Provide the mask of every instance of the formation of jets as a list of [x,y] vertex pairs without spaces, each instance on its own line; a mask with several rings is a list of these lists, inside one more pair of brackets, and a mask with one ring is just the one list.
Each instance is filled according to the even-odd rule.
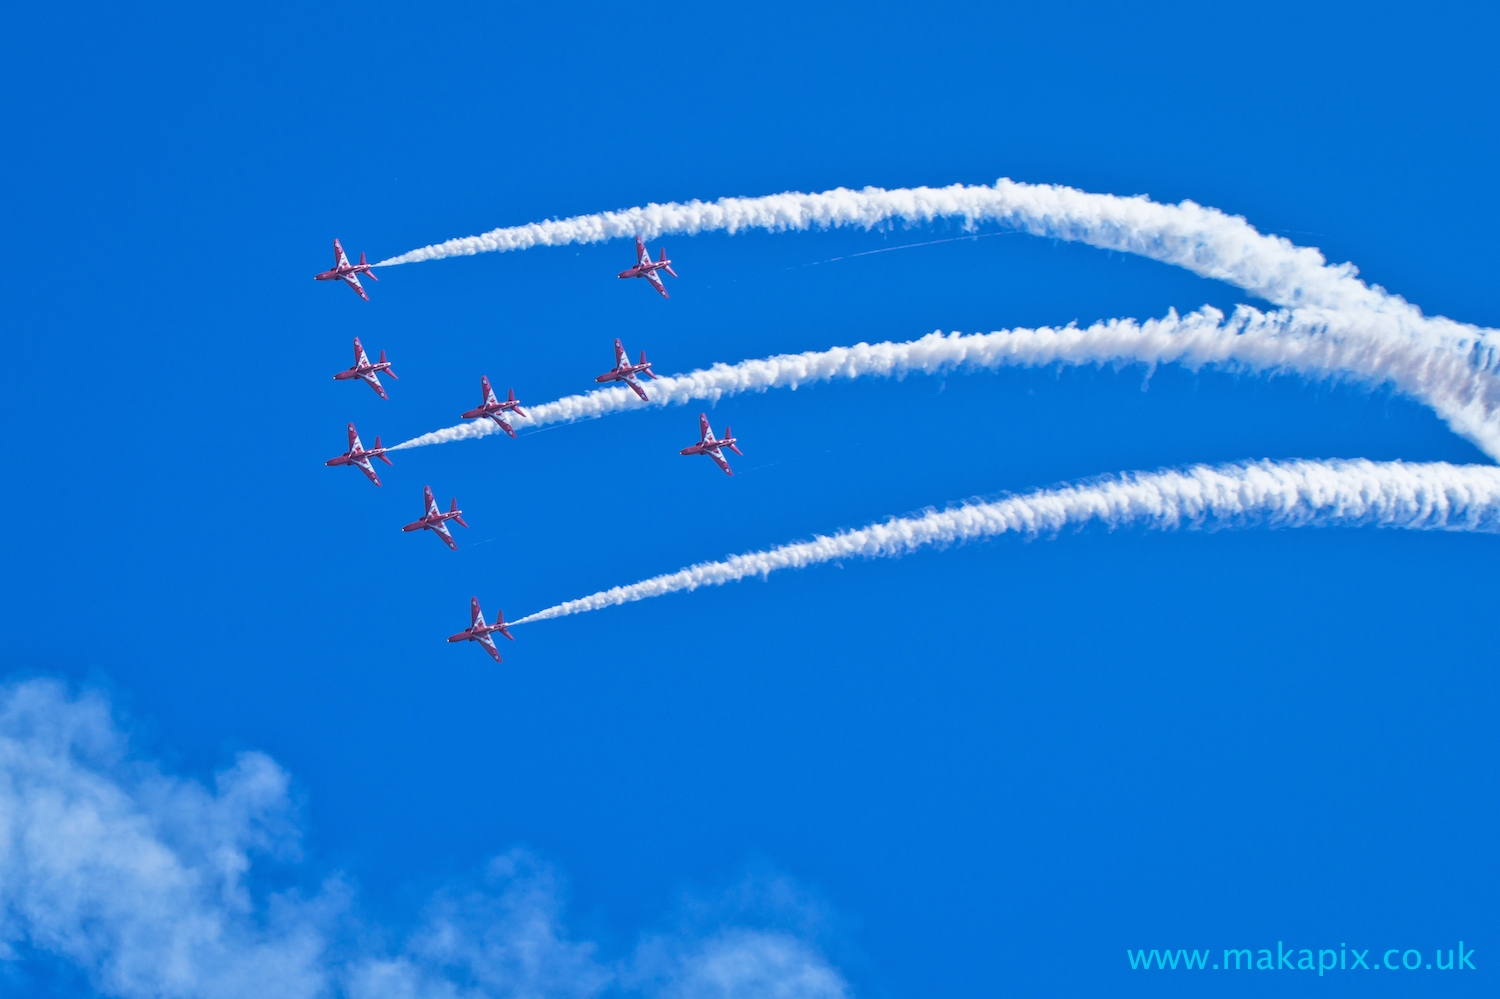
[[[331,269],[314,275],[317,281],[342,280],[365,301],[370,301],[359,279],[361,273],[378,282],[372,264],[368,263],[362,250],[358,264],[351,264],[337,237],[334,241],[334,265]],[[621,279],[645,278],[664,299],[670,297],[658,272],[664,271],[675,278],[678,274],[671,268],[672,261],[667,258],[665,248],[661,249],[660,259],[652,260],[643,240],[638,236],[635,241],[636,245],[637,263],[616,275]]]
[[[507,416],[512,413],[524,419],[528,416],[511,387],[505,400],[498,398],[487,376],[481,376],[481,404],[462,413],[464,419],[490,420],[512,439],[517,435]],[[431,531],[452,551],[458,549],[447,524],[449,520],[468,528],[454,497],[447,512],[440,509],[430,486],[424,486],[424,516],[402,527],[402,532]],[[619,338],[614,341],[615,367],[595,378],[596,383],[618,382],[630,388],[644,403],[650,400],[638,376],[657,379],[644,350],[634,364]],[[383,349],[377,361],[371,362],[358,336],[353,341],[354,365],[333,375],[335,380],[361,380],[383,400],[390,400],[379,376],[382,372],[399,381]],[[325,462],[330,466],[348,465],[359,469],[377,487],[382,485],[372,463],[376,459],[393,466],[378,435],[372,448],[365,449],[352,422],[347,425],[348,451]],[[500,610],[493,624],[486,623],[477,597],[472,597],[470,627],[448,638],[449,642],[477,642],[498,664],[502,660],[492,636],[498,633],[514,641]],[[342,281],[366,301],[370,299],[360,281],[360,274],[379,281],[362,251],[357,264],[351,263],[339,240],[334,239],[334,268],[314,275],[317,281]],[[669,297],[659,272],[677,277],[663,247],[658,260],[653,260],[642,238],[636,237],[636,264],[617,275],[620,279],[643,278],[665,299]],[[682,455],[708,455],[728,476],[734,474],[723,454],[724,448],[742,456],[729,426],[721,439],[715,437],[705,414],[700,414],[700,441],[680,451]]]

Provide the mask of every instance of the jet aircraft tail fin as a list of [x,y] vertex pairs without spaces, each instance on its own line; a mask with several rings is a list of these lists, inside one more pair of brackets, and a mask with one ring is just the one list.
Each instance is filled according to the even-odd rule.
[[452,517],[461,527],[468,528],[469,526],[459,514],[456,498],[452,498],[450,504],[450,513],[454,516]]
[[[743,457],[743,453],[739,449],[733,442],[727,445],[734,453]],[[730,426],[726,425],[725,436],[726,439],[733,438],[732,429]]]
[[386,365],[385,371],[393,380],[399,380],[399,378],[389,365],[390,363],[387,359],[385,350],[382,350],[380,354],[379,363]]
[[669,264],[665,248],[663,246],[660,256],[660,262],[667,273],[675,278],[675,277],[679,277]]
[[[380,453],[375,456],[388,465],[393,467],[393,463],[384,453]],[[381,439],[379,435],[376,436],[374,450],[377,451],[382,451]]]

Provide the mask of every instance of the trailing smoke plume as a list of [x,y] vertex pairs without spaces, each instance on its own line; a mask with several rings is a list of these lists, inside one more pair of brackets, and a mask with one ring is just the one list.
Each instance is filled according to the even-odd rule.
[[1411,529],[1500,532],[1500,467],[1360,461],[1253,462],[1124,475],[982,503],[972,503],[891,520],[859,529],[706,563],[562,603],[518,620],[518,624],[564,616],[696,588],[852,557],[898,557],[920,548],[990,538],[1009,533],[1033,537],[1093,523],[1160,530],[1308,526],[1374,526]]
[[[1310,378],[1344,378],[1372,385],[1388,384],[1433,408],[1454,430],[1500,460],[1500,378],[1461,353],[1432,349],[1411,338],[1393,340],[1382,335],[1380,321],[1364,313],[1349,314],[1311,308],[1266,313],[1243,305],[1228,318],[1213,308],[1141,323],[1128,319],[1109,320],[1086,327],[1019,329],[969,335],[933,333],[914,341],[855,345],[713,366],[647,383],[649,404],[621,385],[527,408],[530,415],[511,419],[516,429],[573,421],[652,406],[716,400],[744,392],[788,388],[839,378],[886,377],[1054,364],[1177,363],[1192,369],[1216,367],[1255,372],[1293,373]],[[395,450],[486,436],[499,431],[491,421],[480,420],[428,433],[394,446]]]
[[1319,251],[1256,231],[1245,219],[1187,201],[1173,206],[1144,198],[1090,193],[1062,186],[1025,184],[1002,178],[992,186],[953,185],[942,188],[832,190],[815,194],[791,192],[761,197],[660,204],[502,228],[417,249],[380,262],[384,266],[486,252],[605,241],[618,238],[764,229],[773,232],[851,226],[870,228],[893,222],[924,224],[940,219],[958,219],[968,228],[992,222],[1030,233],[1138,255],[1179,266],[1202,276],[1227,282],[1283,308],[1304,306],[1377,315],[1383,336],[1393,339],[1414,338],[1461,353],[1477,352],[1474,362],[1486,368],[1495,363],[1493,332],[1439,317],[1429,318],[1403,299],[1362,282],[1353,264],[1330,266]]

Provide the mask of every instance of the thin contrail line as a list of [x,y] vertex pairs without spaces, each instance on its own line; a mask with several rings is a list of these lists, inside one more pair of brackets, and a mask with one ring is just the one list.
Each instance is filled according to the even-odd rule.
[[[1307,308],[1266,313],[1244,305],[1228,317],[1213,308],[1141,322],[1124,318],[1081,327],[1018,329],[970,335],[933,333],[914,341],[870,343],[722,364],[645,383],[651,401],[642,403],[628,388],[617,386],[528,407],[528,417],[514,417],[516,431],[656,406],[715,401],[740,393],[801,386],[834,379],[884,377],[1068,364],[1176,363],[1195,370],[1205,367],[1353,380],[1370,385],[1387,384],[1429,406],[1456,431],[1500,460],[1500,378],[1464,354],[1432,349],[1414,338],[1385,338],[1378,317]],[[500,431],[486,419],[427,433],[392,446],[397,450],[487,436]]]
[[[998,236],[1017,235],[1015,231],[980,233],[969,235],[932,240],[881,248],[838,256],[824,260],[805,263],[794,266],[801,267],[818,266],[827,263],[908,249],[961,241],[975,241],[979,239]],[[789,270],[794,268],[783,268]]]
[[898,557],[924,547],[948,545],[1012,534],[1033,538],[1096,522],[1112,528],[1183,529],[1234,529],[1250,527],[1371,526],[1407,529],[1500,532],[1500,467],[1431,463],[1355,461],[1262,461],[1123,475],[981,503],[972,503],[890,520],[858,529],[705,563],[555,605],[512,622],[516,625],[570,615],[686,590],[849,558]]

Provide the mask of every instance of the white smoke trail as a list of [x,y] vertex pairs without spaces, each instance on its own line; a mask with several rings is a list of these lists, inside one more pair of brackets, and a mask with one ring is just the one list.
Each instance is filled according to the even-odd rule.
[[[644,403],[628,389],[618,386],[535,406],[512,422],[517,429],[578,420],[652,406],[716,400],[739,393],[799,386],[838,378],[887,377],[1053,364],[1176,363],[1194,369],[1210,366],[1262,372],[1286,372],[1314,378],[1349,378],[1373,385],[1388,384],[1433,408],[1454,430],[1500,460],[1500,379],[1457,353],[1431,350],[1409,338],[1392,340],[1380,335],[1379,321],[1364,313],[1341,313],[1309,308],[1269,313],[1241,306],[1228,320],[1215,308],[1141,323],[1125,318],[1079,327],[1020,329],[969,335],[933,333],[914,341],[865,344],[723,364],[646,383],[650,402]],[[393,446],[395,450],[487,436],[499,429],[486,419],[431,432]]]
[[791,192],[761,197],[660,204],[502,228],[417,249],[380,262],[384,266],[487,252],[602,241],[631,236],[654,239],[665,235],[755,229],[781,231],[850,226],[869,228],[896,221],[917,225],[939,219],[961,219],[966,228],[993,222],[1030,233],[1143,256],[1232,284],[1281,307],[1310,307],[1382,315],[1385,336],[1418,337],[1461,353],[1480,352],[1475,360],[1487,367],[1496,361],[1488,331],[1440,317],[1428,318],[1406,300],[1360,281],[1352,263],[1330,266],[1319,251],[1256,231],[1245,219],[1187,201],[1176,205],[1160,204],[1146,198],[1096,194],[1062,186],[1025,184],[1002,178],[993,185],[953,185],[942,188],[832,190],[816,194]]
[[550,607],[514,622],[520,624],[569,615],[663,595],[850,557],[897,557],[929,545],[946,545],[1012,533],[1030,537],[1097,522],[1112,528],[1178,529],[1371,525],[1412,529],[1500,532],[1500,467],[1359,461],[1266,461],[1129,474],[982,503],[971,503],[793,544],[701,564]]

